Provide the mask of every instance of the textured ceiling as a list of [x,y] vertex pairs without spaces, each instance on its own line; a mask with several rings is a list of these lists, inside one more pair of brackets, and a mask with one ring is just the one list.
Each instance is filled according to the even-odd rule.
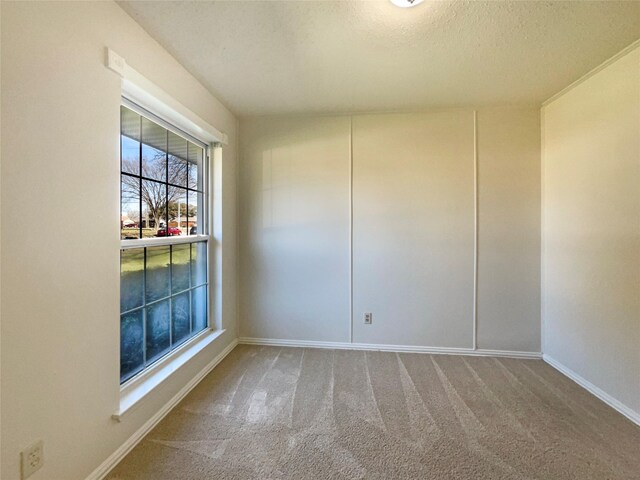
[[353,112],[524,103],[540,103],[640,37],[640,2],[536,1],[427,1],[413,8],[402,9],[383,1],[274,1],[186,2],[124,1],[119,4],[214,94],[235,113],[241,115],[324,112]]

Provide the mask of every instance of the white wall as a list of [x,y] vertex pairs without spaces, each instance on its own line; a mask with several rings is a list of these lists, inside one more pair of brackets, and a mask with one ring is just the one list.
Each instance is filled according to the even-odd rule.
[[545,353],[635,412],[636,419],[640,419],[640,48],[636,48],[567,92],[544,107],[543,245],[543,320]]
[[[19,479],[19,451],[37,439],[44,439],[45,465],[32,479],[84,479],[236,337],[235,310],[235,179],[236,119],[168,54],[113,2],[2,2],[2,127],[1,214],[2,230],[1,367],[2,479]],[[224,234],[222,260],[222,294],[215,308],[227,333],[187,364],[118,424],[110,418],[119,405],[119,224],[119,122],[120,78],[104,66],[104,50],[107,45],[125,57],[130,65],[211,124],[230,135],[221,172]]]
[[[241,120],[241,271],[239,312],[241,337],[468,348],[473,348],[475,182],[474,129],[473,109],[417,113],[318,117],[259,117]],[[478,111],[479,234],[478,341],[479,348],[540,352],[539,282],[540,186],[539,112],[537,108],[503,108]],[[362,314],[371,311],[374,316],[373,325],[363,325]],[[354,317],[351,324],[351,295]]]

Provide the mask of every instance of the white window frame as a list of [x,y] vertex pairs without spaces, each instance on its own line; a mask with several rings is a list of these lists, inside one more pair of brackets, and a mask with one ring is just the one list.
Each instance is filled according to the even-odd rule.
[[122,78],[122,104],[134,110],[129,104],[138,105],[144,111],[138,113],[148,117],[147,113],[153,114],[151,120],[181,136],[193,139],[197,143],[206,145],[203,176],[205,199],[205,227],[202,234],[182,237],[164,237],[145,239],[121,240],[121,249],[135,248],[207,241],[207,282],[208,288],[207,327],[120,385],[120,402],[118,410],[112,415],[112,419],[119,421],[153,390],[167,379],[170,375],[223,334],[225,330],[213,322],[214,281],[217,275],[212,275],[212,259],[215,254],[213,236],[214,224],[213,217],[214,209],[213,200],[215,195],[213,178],[214,158],[220,158],[220,151],[228,142],[227,135],[219,131],[202,119],[126,64],[125,60],[107,47],[107,67],[119,74]]
[[[209,244],[210,237],[209,232],[210,219],[209,214],[210,205],[209,196],[209,162],[210,162],[208,145],[160,118],[154,113],[140,106],[123,96],[121,105],[165,129],[198,146],[203,149],[202,172],[202,185],[198,185],[203,194],[203,204],[199,206],[200,210],[198,217],[203,233],[196,235],[174,236],[121,240],[120,250],[147,248],[158,246],[170,246],[183,244],[206,243],[206,280],[205,287],[207,291],[206,325],[204,329],[189,337],[182,343],[173,348],[171,344],[168,352],[146,365],[138,372],[121,384],[123,389],[127,388],[130,383],[135,385],[140,381],[138,377],[146,378],[145,373],[149,370],[154,368],[156,363],[163,361],[167,356],[171,356],[174,352],[181,349],[182,345],[188,344],[202,333],[215,329],[210,323],[210,311],[211,307],[209,283],[210,279]],[[147,308],[145,303],[142,308]],[[173,296],[170,291],[169,297]],[[146,337],[142,340],[146,342]]]

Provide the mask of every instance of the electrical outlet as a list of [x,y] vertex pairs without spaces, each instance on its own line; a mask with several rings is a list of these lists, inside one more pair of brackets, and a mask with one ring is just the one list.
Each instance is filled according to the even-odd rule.
[[372,313],[369,312],[364,314],[364,324],[372,324]]
[[21,452],[21,478],[23,480],[29,477],[43,466],[44,460],[43,441],[39,440]]

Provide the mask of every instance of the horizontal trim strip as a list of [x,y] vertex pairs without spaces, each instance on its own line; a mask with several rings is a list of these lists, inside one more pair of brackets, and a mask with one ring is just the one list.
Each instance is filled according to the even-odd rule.
[[439,347],[395,345],[352,343],[344,342],[330,342],[299,340],[273,339],[242,337],[238,339],[240,344],[255,345],[263,345],[293,347],[326,348],[331,349],[361,350],[376,351],[405,352],[433,354],[441,354],[516,358],[531,359],[542,359],[542,354],[538,352],[532,352],[497,350],[473,349],[469,348]]
[[543,359],[545,362],[569,378],[592,394],[639,426],[640,426],[640,413],[635,411],[631,408],[616,399],[578,374],[549,355],[544,354]]

